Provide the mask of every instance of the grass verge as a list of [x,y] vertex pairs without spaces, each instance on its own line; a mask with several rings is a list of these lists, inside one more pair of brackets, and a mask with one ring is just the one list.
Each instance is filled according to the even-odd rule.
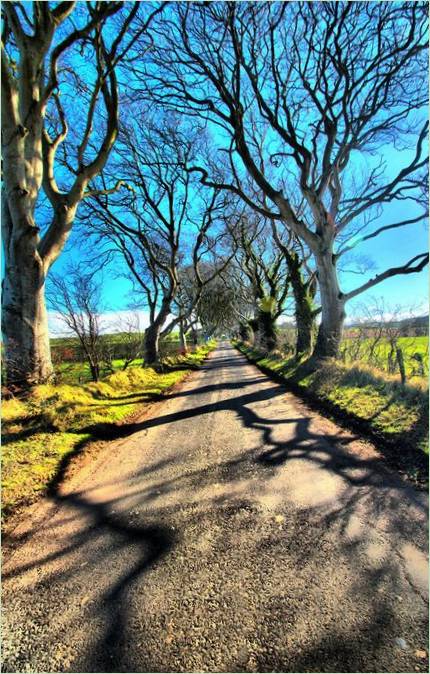
[[235,346],[264,372],[273,377],[304,397],[318,408],[324,410],[340,422],[346,422],[361,433],[377,441],[387,460],[416,483],[428,483],[428,393],[421,388],[412,386],[404,386],[358,364],[348,366],[334,360],[329,360],[317,369],[310,369],[306,363],[298,363],[292,359],[286,359],[279,355],[267,356],[240,342],[234,342]]
[[3,522],[21,506],[34,502],[56,480],[67,458],[77,454],[91,441],[113,437],[120,424],[146,402],[157,399],[175,384],[186,377],[191,370],[200,365],[214,347],[216,342],[208,342],[187,355],[169,359],[166,372],[157,372],[151,368],[132,368],[112,374],[101,381],[80,386],[62,385],[41,385],[34,388],[29,398],[22,400],[15,398],[2,402],[2,514]]

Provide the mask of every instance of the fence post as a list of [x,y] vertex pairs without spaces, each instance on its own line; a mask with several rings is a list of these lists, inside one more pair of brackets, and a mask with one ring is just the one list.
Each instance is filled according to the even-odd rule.
[[398,346],[396,349],[397,362],[398,362],[401,379],[402,385],[405,385],[406,381],[406,375],[404,361],[402,349]]

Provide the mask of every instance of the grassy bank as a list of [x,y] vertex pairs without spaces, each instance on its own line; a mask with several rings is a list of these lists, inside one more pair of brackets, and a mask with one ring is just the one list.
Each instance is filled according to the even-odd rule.
[[411,478],[424,479],[428,473],[428,392],[421,387],[411,385],[403,386],[396,381],[357,364],[349,366],[334,360],[330,360],[313,372],[304,364],[298,364],[292,359],[284,358],[280,355],[266,356],[241,343],[235,343],[236,347],[263,370],[279,379],[340,420],[345,420],[364,433],[380,441],[388,450],[387,455],[397,466],[408,473]]
[[[2,454],[2,514],[7,518],[17,507],[34,501],[56,479],[59,470],[65,459],[75,454],[89,442],[109,436],[109,430],[113,434],[118,425],[144,403],[158,398],[161,394],[186,376],[192,367],[200,365],[216,344],[212,342],[198,348],[186,356],[170,360],[171,370],[161,374],[150,368],[132,368],[114,373],[99,382],[82,385],[41,385],[34,388],[30,397],[25,400],[14,399],[3,401]],[[183,369],[175,369],[176,364]]]

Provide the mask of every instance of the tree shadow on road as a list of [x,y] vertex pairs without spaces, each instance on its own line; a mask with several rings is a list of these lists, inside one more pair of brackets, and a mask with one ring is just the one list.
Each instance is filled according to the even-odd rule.
[[[422,509],[424,504],[399,478],[385,469],[380,458],[364,458],[346,448],[355,438],[343,434],[317,432],[312,425],[312,417],[270,418],[271,403],[280,401],[286,390],[262,377],[205,386],[195,390],[174,392],[169,397],[187,398],[219,391],[225,396],[217,402],[185,407],[174,413],[164,414],[120,427],[117,436],[122,438],[155,427],[163,428],[209,414],[228,411],[238,416],[244,428],[258,432],[256,445],[219,462],[208,459],[208,465],[194,470],[175,470],[173,474],[166,475],[175,463],[180,466],[184,456],[162,458],[117,482],[119,496],[98,501],[90,489],[63,494],[60,488],[63,472],[50,485],[50,498],[78,523],[75,534],[49,551],[5,574],[3,579],[14,578],[38,568],[38,580],[31,582],[31,601],[37,601],[38,592],[46,583],[69,588],[75,582],[79,594],[82,559],[91,564],[96,575],[104,568],[113,578],[105,581],[87,610],[104,623],[102,633],[95,635],[90,651],[75,662],[75,667],[86,666],[86,670],[103,672],[144,671],[129,647],[130,594],[149,570],[161,565],[183,544],[184,532],[191,523],[199,529],[209,528],[208,513],[222,522],[234,511],[239,518],[229,543],[241,550],[240,533],[245,534],[242,559],[247,559],[248,547],[266,546],[272,541],[275,552],[287,536],[291,563],[302,569],[321,563],[321,551],[329,532],[337,531],[340,556],[353,560],[359,546],[366,546],[366,532],[352,540],[348,533],[351,521],[361,506],[376,517],[390,509],[387,532],[413,540],[420,533],[404,517],[399,505],[403,495]],[[340,479],[344,490],[335,505],[291,510],[288,491],[281,506],[290,516],[277,534],[253,543],[239,514],[246,504],[255,509],[259,494],[280,471],[288,470],[288,461],[307,461]],[[393,620],[391,607],[380,600],[373,613],[365,617],[354,635],[354,648],[345,644],[345,634],[341,627],[321,632],[320,639],[300,653],[291,655],[286,648],[256,657],[256,667],[232,661],[231,667],[245,667],[235,671],[332,671],[333,665],[348,667],[336,671],[361,671],[353,668],[361,664],[359,653],[369,646],[369,638],[376,652]],[[348,591],[352,597],[375,591],[382,580],[396,573],[389,564],[379,566],[379,575],[370,570]],[[163,664],[149,651],[145,656],[150,671],[163,671]],[[237,371],[237,358],[210,360],[211,369],[231,363]],[[289,426],[289,440],[277,439],[277,429]],[[182,529],[172,528],[179,508],[183,510]],[[262,622],[271,625],[274,599],[266,600],[272,611]],[[320,523],[311,535],[306,531],[310,521]],[[248,386],[255,388],[238,396],[227,396]],[[100,479],[96,489],[110,485]],[[263,634],[262,625],[256,625],[256,631]],[[83,608],[82,621],[89,616]],[[59,528],[61,521],[52,524]],[[120,564],[126,558],[125,568]]]

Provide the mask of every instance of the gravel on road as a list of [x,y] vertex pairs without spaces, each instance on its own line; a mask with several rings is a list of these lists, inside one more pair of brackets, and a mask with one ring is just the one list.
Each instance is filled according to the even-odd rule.
[[15,534],[17,539],[31,532],[3,562],[3,672],[403,672],[428,671],[428,636],[427,498],[386,467],[376,449],[307,407],[298,398],[270,380],[227,344],[221,344],[201,369],[135,421],[123,427],[122,437],[107,444],[91,465],[60,485],[56,494],[30,510]]

